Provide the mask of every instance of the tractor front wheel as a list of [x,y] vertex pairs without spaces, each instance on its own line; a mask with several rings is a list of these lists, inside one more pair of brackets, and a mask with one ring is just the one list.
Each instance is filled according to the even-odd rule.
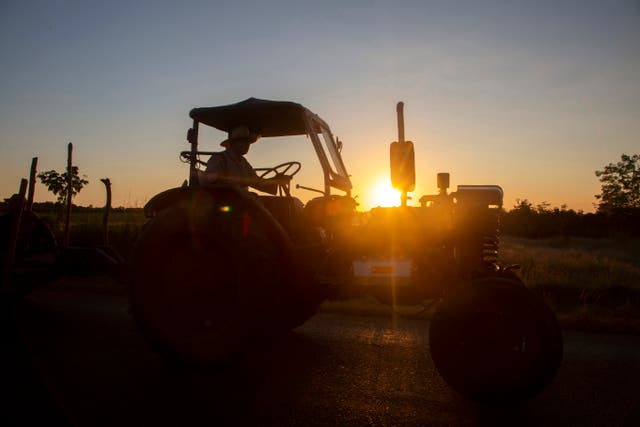
[[483,402],[500,403],[518,401],[534,396],[550,383],[558,371],[562,358],[562,335],[554,314],[542,300],[528,290],[519,280],[505,277],[488,277],[463,285],[444,299],[436,310],[430,326],[430,339],[431,355],[438,372],[452,388],[468,398]]

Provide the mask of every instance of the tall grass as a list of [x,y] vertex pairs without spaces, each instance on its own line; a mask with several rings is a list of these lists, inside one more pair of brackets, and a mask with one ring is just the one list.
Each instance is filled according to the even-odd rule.
[[618,330],[626,332],[640,332],[640,239],[601,239],[567,238],[532,239],[505,237],[502,244],[501,259],[505,264],[519,264],[521,268],[519,274],[527,285],[546,299],[559,313],[563,323],[591,330]]
[[521,276],[529,286],[536,288],[550,288],[559,287],[580,288],[588,291],[613,287],[625,287],[640,292],[640,240],[625,240],[570,238],[542,239],[530,239],[507,237],[502,240],[501,261],[506,264],[519,264]]

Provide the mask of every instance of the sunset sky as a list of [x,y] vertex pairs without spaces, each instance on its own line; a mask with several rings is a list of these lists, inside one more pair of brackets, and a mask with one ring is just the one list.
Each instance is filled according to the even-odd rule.
[[[65,168],[67,142],[73,142],[75,163],[91,182],[76,199],[77,204],[103,206],[105,192],[99,178],[109,177],[113,183],[114,206],[142,206],[154,194],[182,183],[189,169],[177,159],[179,151],[189,149],[185,139],[191,107],[228,104],[252,97],[299,102],[324,118],[344,143],[343,156],[363,211],[379,203],[374,190],[389,183],[388,144],[397,138],[395,108],[397,100],[405,103],[406,137],[416,144],[417,183],[414,204],[421,195],[436,192],[436,172],[451,172],[451,184],[499,184],[505,191],[505,207],[510,208],[517,198],[591,211],[600,186],[594,172],[622,155],[640,152],[640,1],[255,1],[0,1],[0,8],[0,197],[9,197],[27,175],[32,156],[39,156],[39,171]],[[293,183],[317,187],[312,145],[301,137],[291,142],[260,140],[247,156],[255,167],[273,165],[291,160],[303,161],[303,170]],[[223,133],[210,132],[202,149],[218,150]],[[54,200],[43,185],[37,185],[36,201]],[[300,189],[296,194],[304,200],[314,195]]]

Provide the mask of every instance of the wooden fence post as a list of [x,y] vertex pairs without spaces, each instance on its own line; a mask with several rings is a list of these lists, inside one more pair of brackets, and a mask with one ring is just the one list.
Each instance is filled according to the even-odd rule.
[[71,142],[68,145],[67,172],[67,205],[65,223],[63,239],[63,248],[68,248],[69,244],[69,235],[70,221],[72,202],[73,189],[72,186],[73,181],[72,166],[72,154],[73,146]]
[[37,165],[38,161],[38,157],[33,157],[31,165],[29,183],[28,192],[28,196],[27,201],[24,209],[31,212],[32,208],[34,197],[36,179]]
[[100,180],[105,184],[106,190],[106,202],[104,210],[103,221],[103,242],[104,246],[108,246],[109,244],[108,227],[109,215],[111,208],[111,183],[109,178],[104,178]]

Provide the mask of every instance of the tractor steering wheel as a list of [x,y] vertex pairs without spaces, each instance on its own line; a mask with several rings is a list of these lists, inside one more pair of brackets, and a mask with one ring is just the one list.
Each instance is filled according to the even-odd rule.
[[[291,178],[297,174],[301,167],[301,163],[296,161],[289,161],[291,162],[286,162],[273,167],[262,168],[256,169],[256,172],[261,172],[258,176],[263,179],[267,179],[284,176],[285,177]],[[288,171],[294,167],[293,173],[287,174]],[[267,176],[271,174],[274,176]]]
[[289,185],[290,180],[298,173],[301,168],[301,163],[296,161],[289,161],[291,162],[286,162],[273,167],[261,168],[255,169],[259,178],[264,179],[282,178],[283,182],[278,184],[279,189],[283,191],[288,196],[290,196]]

